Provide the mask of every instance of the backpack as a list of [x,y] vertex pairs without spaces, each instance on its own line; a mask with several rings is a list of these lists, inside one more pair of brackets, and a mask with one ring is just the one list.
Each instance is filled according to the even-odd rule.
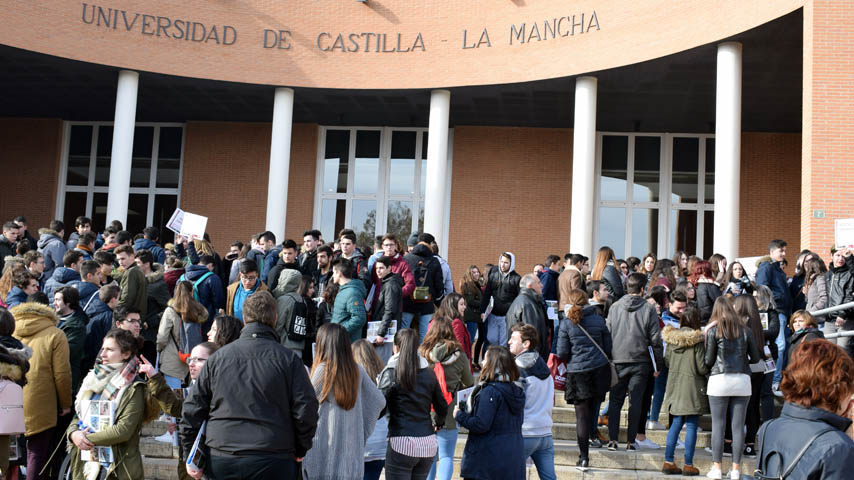
[[186,364],[193,348],[204,341],[200,323],[190,323],[184,322],[182,318],[178,315],[179,338],[177,341],[170,331],[170,336],[178,351],[179,359]]
[[[791,478],[789,475],[806,452],[810,448],[817,438],[826,433],[836,429],[833,427],[828,427],[820,430],[811,437],[807,441],[801,449],[788,464],[784,471],[780,472],[786,464],[786,461],[781,453],[774,450],[767,452],[763,449],[765,437],[769,426],[775,422],[773,420],[764,425],[761,430],[759,437],[759,445],[756,468],[753,476],[758,480],[785,480]],[[769,460],[775,456],[779,459],[779,463],[776,475],[771,475],[766,471]]]
[[308,336],[309,325],[308,320],[308,308],[303,298],[298,296],[294,304],[290,319],[286,328],[286,332],[288,339],[295,341],[304,341]]
[[[201,276],[200,278],[193,282],[193,286],[192,290],[193,296],[196,301],[200,301],[199,296],[199,285],[206,279],[210,276],[214,275],[214,273],[209,271]],[[185,274],[182,274],[178,281],[186,281]]]
[[411,300],[415,303],[429,303],[432,299],[432,294],[429,286],[425,286],[430,263],[428,263],[436,260],[431,258],[428,262],[420,259],[416,264],[413,273],[415,279],[416,285],[413,291],[410,295]]

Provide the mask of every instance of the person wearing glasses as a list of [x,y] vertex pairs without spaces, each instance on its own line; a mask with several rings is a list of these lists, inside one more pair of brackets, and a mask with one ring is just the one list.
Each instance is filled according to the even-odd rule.
[[250,296],[258,292],[268,290],[267,286],[261,281],[258,265],[254,260],[244,259],[239,266],[239,277],[238,281],[233,283],[227,288],[226,297],[226,307],[225,314],[233,316],[243,321],[243,316],[242,311],[245,300]]

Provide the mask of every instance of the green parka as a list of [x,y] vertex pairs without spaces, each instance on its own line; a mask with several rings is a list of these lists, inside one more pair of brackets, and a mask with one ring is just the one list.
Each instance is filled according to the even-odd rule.
[[[140,433],[145,418],[146,406],[146,383],[138,380],[126,388],[128,389],[123,393],[116,411],[116,419],[115,424],[105,430],[87,435],[87,439],[96,446],[112,446],[115,462],[109,466],[106,479],[111,480],[140,480],[144,478],[144,470],[139,447]],[[79,429],[78,424],[79,419],[76,413],[66,432],[66,436],[69,450],[72,454],[71,467],[74,479],[83,479],[83,468],[85,463],[80,459],[80,451],[71,440],[71,434]]]
[[665,361],[669,369],[665,398],[663,404],[664,411],[676,416],[709,414],[710,412],[706,388],[709,370],[705,365],[704,358],[705,354],[704,335],[702,331],[685,328],[677,329],[671,326],[666,326],[663,330],[661,336],[666,345],[665,350]]

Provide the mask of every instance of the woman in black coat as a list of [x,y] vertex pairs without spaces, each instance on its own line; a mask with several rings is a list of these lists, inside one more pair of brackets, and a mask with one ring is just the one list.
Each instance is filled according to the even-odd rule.
[[711,316],[713,307],[716,299],[721,296],[721,289],[714,281],[711,265],[708,261],[699,261],[694,265],[691,277],[691,283],[694,284],[696,291],[696,299],[697,305],[700,311],[701,324],[706,326]]

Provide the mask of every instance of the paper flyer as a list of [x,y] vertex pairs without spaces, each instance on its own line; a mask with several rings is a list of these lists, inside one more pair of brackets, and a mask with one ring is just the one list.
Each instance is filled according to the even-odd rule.
[[[107,430],[115,421],[115,412],[112,402],[105,400],[96,400],[90,402],[87,413],[84,418],[80,420],[82,429],[87,429],[91,432],[97,432]],[[87,462],[114,463],[114,458],[112,448],[104,446],[96,446],[89,450],[81,450],[81,460]]]
[[472,393],[475,387],[471,387],[457,391],[457,402],[460,403],[465,403]]
[[184,212],[183,215],[183,219],[181,225],[180,235],[190,239],[202,239],[204,235],[208,218],[200,215]]
[[184,212],[180,208],[176,208],[166,225],[167,228],[175,233],[180,234],[183,221]]
[[[382,325],[382,321],[372,321],[367,323],[367,331],[366,338],[370,339],[371,343],[375,343],[375,340]],[[392,342],[396,333],[397,329],[397,321],[393,319],[391,324],[384,338],[386,342]]]

